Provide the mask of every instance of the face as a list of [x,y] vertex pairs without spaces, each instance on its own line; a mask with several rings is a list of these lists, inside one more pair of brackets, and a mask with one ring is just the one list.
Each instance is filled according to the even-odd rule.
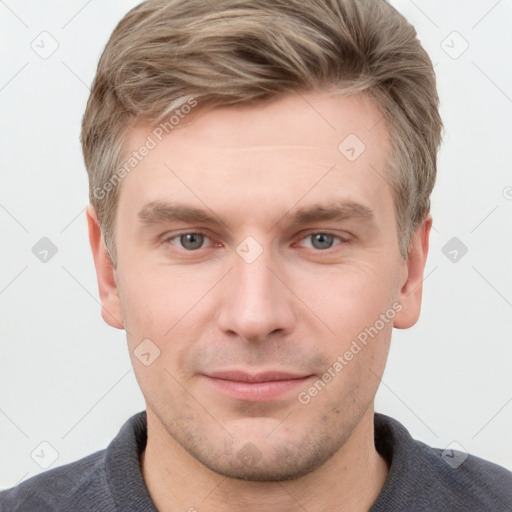
[[149,134],[157,144],[122,181],[116,219],[118,267],[110,270],[97,242],[95,256],[105,319],[114,326],[124,325],[135,373],[146,401],[149,430],[164,432],[163,445],[180,448],[210,469],[227,476],[252,480],[285,480],[309,473],[340,451],[365,416],[373,412],[373,401],[386,359],[393,325],[407,328],[417,319],[428,228],[408,261],[400,258],[392,191],[385,177],[389,146],[387,127],[377,107],[363,96],[344,97],[315,93],[285,97],[265,105],[213,109],[179,126],[159,141],[149,126],[139,126],[129,134],[128,145],[133,151],[145,144]]

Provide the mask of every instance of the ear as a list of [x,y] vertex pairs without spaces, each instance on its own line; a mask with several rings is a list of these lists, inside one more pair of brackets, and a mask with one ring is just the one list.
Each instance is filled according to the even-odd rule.
[[395,317],[393,326],[400,329],[410,328],[417,323],[420,314],[421,308],[424,269],[428,253],[429,243],[429,237],[432,224],[432,217],[429,212],[411,239],[407,261],[404,264],[402,284],[398,298],[398,302],[402,305],[402,309]]
[[89,239],[95,265],[99,292],[102,308],[101,313],[105,322],[111,326],[120,329],[124,329],[116,280],[116,271],[112,263],[105,247],[96,213],[92,205],[89,205],[86,211],[88,225]]

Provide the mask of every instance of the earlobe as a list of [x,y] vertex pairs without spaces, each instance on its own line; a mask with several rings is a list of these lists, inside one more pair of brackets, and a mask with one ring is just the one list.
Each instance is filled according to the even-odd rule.
[[410,241],[409,254],[405,264],[404,273],[405,278],[399,293],[398,300],[402,306],[402,310],[396,315],[394,322],[394,327],[404,329],[412,327],[418,321],[421,309],[422,293],[425,266],[429,247],[429,237],[432,224],[432,215],[428,213]]
[[120,329],[124,328],[122,317],[117,285],[115,277],[115,269],[111,261],[104,244],[101,231],[95,210],[92,205],[89,205],[86,211],[88,225],[89,239],[95,265],[99,292],[102,309],[102,316],[105,322],[111,326]]

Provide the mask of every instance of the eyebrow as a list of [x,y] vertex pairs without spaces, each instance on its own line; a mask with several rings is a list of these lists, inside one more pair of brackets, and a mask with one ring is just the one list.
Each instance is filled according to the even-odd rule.
[[[351,219],[370,222],[375,220],[375,213],[366,206],[353,201],[339,201],[334,203],[322,204],[316,204],[284,213],[275,223],[274,226],[282,221],[285,217],[289,217],[288,224],[306,224],[325,221],[341,221]],[[140,222],[146,225],[180,221],[186,223],[202,223],[212,225],[226,225],[219,217],[211,211],[177,203],[170,203],[159,201],[154,201],[147,204],[138,212],[137,216]]]
[[303,224],[321,221],[340,221],[348,219],[365,220],[369,221],[374,220],[375,216],[372,210],[366,206],[352,201],[342,201],[334,203],[330,203],[326,205],[319,204],[298,210],[291,215],[292,223]]

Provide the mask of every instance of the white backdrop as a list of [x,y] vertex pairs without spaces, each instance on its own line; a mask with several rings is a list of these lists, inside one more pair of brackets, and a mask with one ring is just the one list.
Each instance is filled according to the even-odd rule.
[[[0,267],[0,447],[0,488],[10,487],[42,471],[77,459],[107,446],[127,417],[145,407],[131,368],[123,332],[108,327],[101,318],[93,261],[88,243],[84,209],[88,203],[87,179],[79,143],[79,128],[98,58],[116,22],[138,1],[69,1],[4,0],[0,2],[1,69],[0,74],[1,141],[0,156],[0,216],[1,236]],[[434,225],[425,279],[423,315],[416,327],[406,331],[395,331],[389,361],[377,399],[377,410],[398,418],[415,437],[442,449],[454,441],[464,450],[512,469],[512,334],[512,172],[512,70],[510,63],[512,8],[511,0],[400,0],[392,3],[416,26],[420,37],[435,64],[446,132],[439,162],[439,175],[432,206]],[[52,244],[45,264],[32,250],[46,236]]]

